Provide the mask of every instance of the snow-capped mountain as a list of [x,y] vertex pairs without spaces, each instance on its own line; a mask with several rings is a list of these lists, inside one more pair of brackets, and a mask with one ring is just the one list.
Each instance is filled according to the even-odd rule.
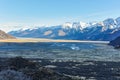
[[103,21],[99,22],[92,22],[88,23],[82,22],[76,22],[70,23],[72,22],[67,22],[61,25],[56,26],[44,27],[40,27],[29,29],[23,29],[16,31],[12,31],[8,33],[11,34],[17,37],[27,37],[42,38],[47,38],[62,39],[70,39],[85,40],[112,40],[119,36],[120,36],[120,17],[119,17],[116,19],[109,18]]
[[71,22],[67,22],[63,24],[62,27],[66,29],[72,28],[77,30],[81,29],[79,30],[82,30],[90,25],[84,22],[77,22],[69,23]]
[[114,19],[110,18],[108,19],[107,19],[103,21],[104,27],[107,31],[107,29],[112,29],[116,28],[116,21]]
[[116,20],[117,25],[118,29],[120,26],[120,18],[119,16]]

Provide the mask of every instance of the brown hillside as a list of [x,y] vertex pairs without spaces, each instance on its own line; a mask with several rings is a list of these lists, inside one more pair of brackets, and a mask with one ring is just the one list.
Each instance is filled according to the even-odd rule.
[[0,31],[0,39],[14,39],[16,38],[8,34],[1,30]]

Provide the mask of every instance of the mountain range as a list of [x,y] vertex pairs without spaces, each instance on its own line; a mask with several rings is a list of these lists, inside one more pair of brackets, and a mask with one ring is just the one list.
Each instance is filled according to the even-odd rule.
[[59,39],[65,39],[82,40],[96,40],[109,41],[113,40],[119,36],[120,36],[120,17],[119,17],[115,19],[111,18],[109,18],[103,21],[99,22],[92,22],[88,23],[82,22],[76,22],[70,23],[72,22],[67,22],[61,25],[54,26],[44,27],[40,27],[29,29],[31,28],[27,29],[23,29],[25,28],[18,30],[14,31],[10,31],[9,34],[10,34],[17,37],[21,37],[38,38],[42,38]]

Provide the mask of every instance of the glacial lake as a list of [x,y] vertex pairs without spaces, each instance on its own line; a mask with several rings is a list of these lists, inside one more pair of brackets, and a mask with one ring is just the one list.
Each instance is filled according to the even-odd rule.
[[78,43],[74,42],[68,43],[61,42],[63,43],[53,42],[40,42],[42,43],[38,42],[40,43],[0,43],[0,57],[3,58],[9,58],[19,56],[21,56],[25,58],[43,59],[47,59],[62,60],[67,61],[67,60],[84,61],[88,60],[101,61],[120,61],[120,51],[119,49],[115,49],[111,46],[107,45],[109,44],[101,43],[84,43],[76,42]]

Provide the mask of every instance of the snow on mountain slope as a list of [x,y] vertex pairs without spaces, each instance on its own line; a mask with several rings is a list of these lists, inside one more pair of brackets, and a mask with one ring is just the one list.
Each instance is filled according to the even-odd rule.
[[117,28],[120,27],[120,18],[119,16],[116,20],[117,26]]
[[18,37],[30,37],[45,38],[63,39],[71,39],[86,40],[112,40],[117,37],[120,36],[120,17],[119,17],[116,19],[109,18],[103,21],[99,22],[93,22],[89,23],[81,22],[76,22],[70,23],[72,22],[67,22],[61,25],[56,26],[44,27],[40,27],[29,29],[14,31],[8,32],[11,34]]
[[72,28],[78,30],[80,29],[81,30],[89,26],[90,25],[84,22],[77,22],[69,23],[71,22],[67,22],[62,25],[64,29],[67,29]]
[[72,28],[72,23],[68,22],[65,23],[61,26],[66,29]]
[[105,28],[108,29],[112,29],[116,28],[116,23],[114,19],[110,18],[108,19],[107,19],[103,21],[104,25]]

